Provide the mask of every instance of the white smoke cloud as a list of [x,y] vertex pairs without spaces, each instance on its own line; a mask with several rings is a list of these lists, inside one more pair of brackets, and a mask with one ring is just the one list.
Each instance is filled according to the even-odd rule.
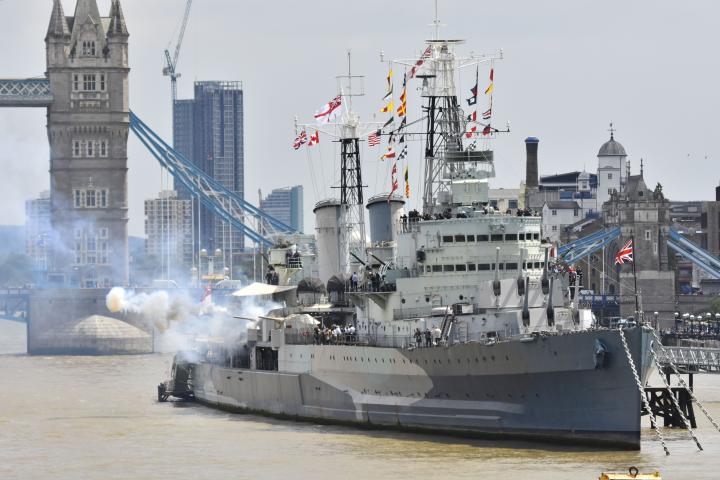
[[216,305],[210,300],[199,302],[184,291],[173,291],[172,294],[162,290],[149,293],[136,293],[120,287],[113,287],[106,297],[107,308],[114,313],[130,313],[140,315],[156,328],[157,351],[166,352],[174,352],[183,351],[191,355],[198,352],[200,344],[222,344],[226,347],[232,348],[246,342],[248,328],[255,328],[259,317],[282,306],[274,302],[263,303],[252,300],[245,300],[228,308]]

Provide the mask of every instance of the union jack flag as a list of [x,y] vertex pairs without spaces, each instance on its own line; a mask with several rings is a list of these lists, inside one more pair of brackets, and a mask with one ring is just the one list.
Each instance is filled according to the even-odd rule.
[[294,149],[297,150],[304,144],[307,143],[308,139],[307,138],[307,134],[305,130],[303,130],[296,138],[294,141],[293,146]]
[[621,265],[627,262],[633,263],[634,261],[633,257],[634,253],[633,244],[633,240],[629,240],[625,245],[617,254],[615,258],[615,264],[619,264]]

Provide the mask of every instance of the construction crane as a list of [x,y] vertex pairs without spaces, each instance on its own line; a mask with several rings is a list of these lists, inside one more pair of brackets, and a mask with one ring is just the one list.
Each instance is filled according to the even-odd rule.
[[170,77],[171,81],[172,99],[173,111],[177,97],[177,80],[181,75],[176,70],[178,60],[184,36],[188,22],[192,3],[192,0],[187,0],[184,16],[181,26],[173,56],[171,57],[169,48],[164,50],[166,65],[163,69],[163,74]]

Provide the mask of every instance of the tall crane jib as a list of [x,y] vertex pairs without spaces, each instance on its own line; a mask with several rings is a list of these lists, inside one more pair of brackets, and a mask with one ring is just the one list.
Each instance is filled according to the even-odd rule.
[[173,107],[177,98],[177,80],[181,75],[176,70],[183,41],[188,22],[192,4],[192,0],[187,0],[183,19],[180,28],[176,45],[172,56],[172,58],[168,47],[164,52],[166,65],[163,70],[163,74],[170,77],[171,81],[172,101]]

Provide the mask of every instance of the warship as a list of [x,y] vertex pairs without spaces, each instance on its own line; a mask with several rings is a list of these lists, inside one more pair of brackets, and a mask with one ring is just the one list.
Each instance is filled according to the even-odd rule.
[[[411,132],[408,123],[371,130],[394,139],[414,135],[424,141],[424,177],[422,211],[406,211],[393,179],[393,192],[363,201],[359,162],[359,140],[363,135],[356,117],[346,112],[341,135],[343,168],[355,176],[343,183],[342,198],[318,203],[315,214],[328,210],[335,237],[324,235],[318,218],[317,260],[323,270],[336,268],[327,307],[304,301],[297,280],[312,269],[313,255],[288,238],[268,253],[277,281],[252,284],[234,293],[240,310],[243,302],[266,303],[268,312],[250,320],[246,331],[229,340],[207,341],[192,351],[176,354],[170,380],[158,386],[158,398],[188,397],[212,407],[322,423],[334,423],[476,437],[509,438],[602,446],[606,448],[639,449],[641,434],[641,392],[651,366],[649,332],[642,325],[624,329],[599,329],[590,311],[578,304],[576,293],[583,279],[580,274],[552,259],[551,245],[542,240],[541,219],[534,211],[500,211],[489,202],[489,181],[495,176],[494,153],[483,139],[500,132],[490,125],[492,105],[479,122],[476,113],[464,111],[455,88],[458,69],[481,64],[491,64],[503,55],[459,58],[455,51],[462,41],[439,39],[437,33],[418,58],[393,63],[407,66],[406,82],[419,82],[423,107],[422,132]],[[371,243],[365,244],[363,209],[370,210]],[[478,80],[468,102],[477,110]]]

